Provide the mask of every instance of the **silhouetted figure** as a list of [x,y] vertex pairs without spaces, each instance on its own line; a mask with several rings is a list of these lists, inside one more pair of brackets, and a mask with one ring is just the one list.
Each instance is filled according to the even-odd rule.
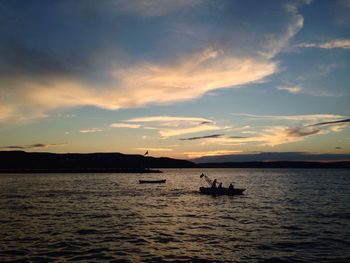
[[218,186],[219,189],[223,188],[222,187],[222,183],[220,182]]
[[235,189],[234,188],[233,184],[232,183],[230,184],[228,189],[231,190]]
[[217,188],[216,187],[217,180],[215,178],[214,180],[211,187],[213,188]]

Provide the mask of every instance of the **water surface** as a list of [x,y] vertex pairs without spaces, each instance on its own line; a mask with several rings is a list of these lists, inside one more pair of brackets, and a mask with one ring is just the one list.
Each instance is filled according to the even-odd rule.
[[[45,174],[0,175],[0,262],[20,260],[35,261],[105,261],[109,262],[168,261],[187,261],[284,262],[350,262],[350,173],[345,170],[253,169],[170,169],[161,174]],[[236,187],[248,188],[243,196],[223,196],[213,197],[199,194],[198,187],[206,183],[198,179],[201,171],[227,184],[235,182]],[[138,184],[138,179],[153,179],[166,178],[168,183],[159,185],[150,185]]]

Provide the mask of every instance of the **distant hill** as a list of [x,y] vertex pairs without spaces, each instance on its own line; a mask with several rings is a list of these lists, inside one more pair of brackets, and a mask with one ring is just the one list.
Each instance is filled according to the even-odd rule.
[[350,169],[350,161],[340,162],[320,162],[286,161],[272,161],[270,162],[234,162],[212,163],[201,163],[196,165],[202,168],[287,168],[316,169]]
[[300,162],[329,162],[350,161],[350,154],[342,153],[320,153],[298,152],[260,152],[256,153],[246,153],[226,155],[206,156],[191,160],[196,163],[235,163],[258,162],[279,162],[283,161]]
[[7,151],[0,151],[0,173],[48,173],[52,172],[59,173],[81,173],[92,172],[96,173],[109,172],[138,173],[161,172],[155,168],[333,168],[339,168],[350,169],[350,162],[319,162],[297,161],[274,161],[266,162],[262,161],[242,162],[216,162],[196,163],[189,161],[164,157],[158,158],[139,155],[134,155],[118,153],[67,153],[61,154],[41,152]]
[[78,153],[68,153],[60,154],[41,152],[7,151],[0,151],[0,172],[57,172],[160,172],[149,168],[192,168],[197,166],[193,163],[185,160],[181,160],[163,157],[159,158],[151,157],[147,157],[140,155],[131,155],[119,153],[88,153],[84,154]]
[[205,156],[191,160],[194,162],[200,167],[207,168],[337,168],[337,169],[341,168],[350,169],[350,154],[322,154],[303,152],[261,152],[257,153],[247,153],[227,155],[209,156]]

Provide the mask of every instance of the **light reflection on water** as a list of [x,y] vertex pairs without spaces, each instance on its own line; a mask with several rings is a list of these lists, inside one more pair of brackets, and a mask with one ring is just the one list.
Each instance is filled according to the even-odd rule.
[[[264,261],[343,262],[350,261],[350,173],[345,170],[232,169],[210,169],[206,170],[186,169],[170,169],[161,174],[148,175],[132,174],[44,174],[22,175],[0,175],[0,262],[14,260],[45,261],[65,261],[70,260],[93,261],[107,261],[120,260],[133,262],[138,261],[228,261],[251,262]],[[204,182],[198,178],[202,171],[228,185],[233,180],[237,187],[247,188],[244,196],[220,196],[216,197],[200,195],[197,190]],[[167,184],[151,185],[138,184],[139,178],[161,178],[167,179]]]

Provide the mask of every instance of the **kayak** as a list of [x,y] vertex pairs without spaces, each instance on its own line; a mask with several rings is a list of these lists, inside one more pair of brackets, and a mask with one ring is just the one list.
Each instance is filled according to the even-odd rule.
[[222,187],[222,188],[203,187],[201,187],[199,188],[199,189],[202,194],[211,195],[242,195],[243,193],[246,189],[234,188],[231,189]]
[[166,179],[162,179],[160,180],[139,180],[140,185],[141,184],[148,183],[157,183],[155,184],[160,183],[165,183],[166,181]]

